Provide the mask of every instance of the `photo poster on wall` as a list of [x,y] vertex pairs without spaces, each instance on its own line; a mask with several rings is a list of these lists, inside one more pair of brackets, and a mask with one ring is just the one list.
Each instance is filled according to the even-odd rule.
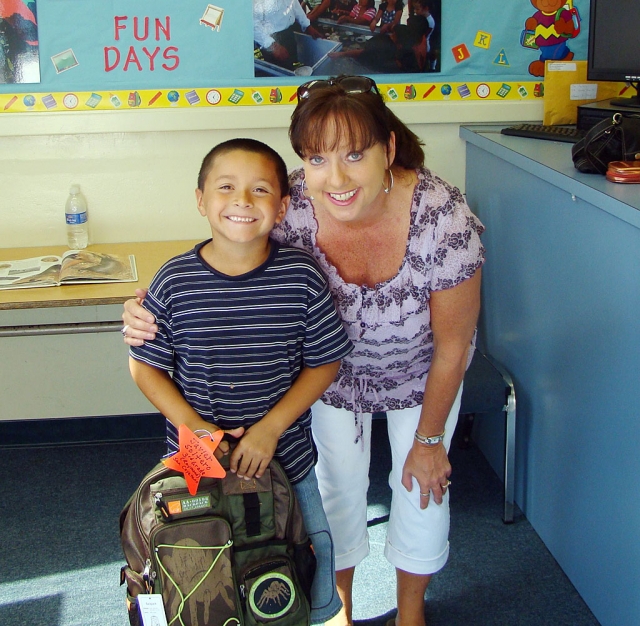
[[[310,78],[354,73],[374,76],[387,100],[416,101],[538,98],[543,95],[543,60],[586,59],[589,0],[544,0],[518,0],[501,4],[484,0],[332,0],[324,3],[313,0],[65,0],[36,0],[12,0],[0,0],[0,113],[175,107],[247,106],[295,103],[297,86]],[[551,23],[547,10],[552,3],[554,10]]]
[[255,76],[307,76],[320,73],[328,75],[429,73],[440,71],[441,0],[331,0],[324,3],[320,0],[268,0],[254,0],[254,40]]
[[0,84],[21,83],[40,83],[38,43],[38,34],[36,0],[0,0]]

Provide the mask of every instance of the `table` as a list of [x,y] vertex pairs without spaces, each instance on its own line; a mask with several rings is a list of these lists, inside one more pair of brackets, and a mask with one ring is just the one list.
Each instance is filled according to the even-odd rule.
[[[0,290],[0,421],[42,420],[54,422],[57,418],[100,417],[149,414],[157,412],[134,384],[128,372],[126,347],[117,331],[122,328],[122,303],[133,295],[137,286],[148,286],[154,274],[166,260],[193,247],[196,241],[162,241],[143,243],[100,244],[89,246],[90,250],[124,255],[135,254],[139,278],[137,283],[92,284],[10,290]],[[48,247],[0,249],[0,261],[63,253],[65,247]]]
[[[161,265],[170,258],[193,247],[196,241],[166,241],[162,242],[99,244],[88,246],[88,250],[125,256],[131,254],[135,256],[138,275],[138,283],[108,283],[69,285],[54,287],[0,290],[0,311],[13,311],[21,309],[40,309],[83,306],[101,306],[119,304],[134,296],[135,289],[139,286],[148,286],[152,278]],[[83,322],[72,321],[55,324],[40,324],[30,323],[15,325],[3,325],[0,317],[0,337],[21,336],[40,334],[68,334],[119,330],[122,326],[121,321]],[[59,246],[26,248],[10,248],[0,249],[0,261],[21,259],[42,256],[49,254],[61,255],[67,248]]]
[[[139,279],[138,283],[126,283],[69,285],[58,287],[9,290],[0,290],[0,310],[27,308],[38,308],[93,305],[120,304],[133,295],[135,289],[140,285],[148,285],[151,279],[162,264],[170,258],[193,247],[197,241],[170,241],[135,243],[114,243],[90,245],[87,249],[98,252],[109,253],[125,256],[131,254],[135,255]],[[0,248],[0,261],[22,259],[52,254],[60,255],[69,249],[63,246],[48,246],[24,248]]]

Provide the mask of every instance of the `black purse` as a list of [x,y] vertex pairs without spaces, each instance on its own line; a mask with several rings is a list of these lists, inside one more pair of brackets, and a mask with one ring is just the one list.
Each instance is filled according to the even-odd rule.
[[589,130],[586,136],[572,146],[572,157],[574,165],[580,172],[605,174],[611,161],[640,160],[640,114],[626,114],[616,113],[611,117],[599,122]]

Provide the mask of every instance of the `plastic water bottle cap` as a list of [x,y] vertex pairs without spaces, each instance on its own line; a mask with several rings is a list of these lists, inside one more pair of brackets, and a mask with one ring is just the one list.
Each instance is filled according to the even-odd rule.
[[74,195],[80,193],[80,186],[76,184],[72,185],[71,186],[69,192],[70,194]]

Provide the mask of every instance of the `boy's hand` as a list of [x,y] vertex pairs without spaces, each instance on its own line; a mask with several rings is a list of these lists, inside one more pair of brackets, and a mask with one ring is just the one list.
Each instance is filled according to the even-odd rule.
[[[219,461],[224,455],[228,454],[230,447],[228,441],[222,440],[219,445],[214,454]],[[226,430],[225,434],[229,435],[237,439],[243,436],[245,431],[244,427],[240,427],[230,430]],[[218,430],[216,426],[215,430]]]
[[260,478],[264,473],[275,452],[279,436],[259,421],[249,428],[239,441],[231,456],[230,463],[230,471],[237,474],[241,478],[248,480],[254,477]]
[[[200,419],[199,422],[195,421],[190,422],[188,426],[197,436],[201,437],[206,436],[202,431],[206,431],[212,434],[221,429],[213,424],[204,420]],[[228,454],[230,447],[227,441],[222,440],[214,452],[215,457],[219,460],[224,456]],[[242,426],[234,429],[224,431],[225,435],[229,435],[237,439],[243,436],[245,430]]]

